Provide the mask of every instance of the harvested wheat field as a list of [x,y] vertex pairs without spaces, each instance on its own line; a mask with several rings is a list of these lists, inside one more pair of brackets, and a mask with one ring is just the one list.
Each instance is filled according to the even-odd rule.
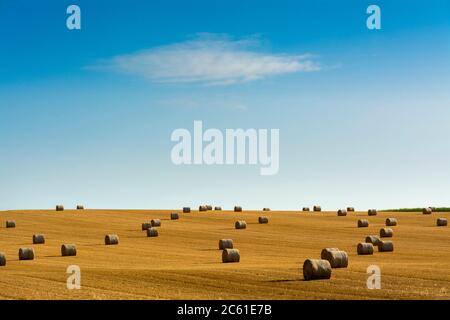
[[[450,213],[434,213],[430,215],[402,212],[380,212],[375,216],[368,217],[366,212],[349,212],[346,217],[338,217],[335,212],[292,212],[264,211],[270,224],[258,224],[261,211],[215,211],[183,213],[183,210],[67,210],[61,211],[0,211],[0,252],[4,252],[8,263],[0,268],[0,299],[450,299],[450,231],[448,227],[436,227],[437,217],[450,218]],[[302,265],[306,259],[320,259],[321,249],[335,247],[348,253],[348,268],[333,269],[330,280],[303,281]],[[384,226],[386,218],[397,218],[399,224],[393,227],[394,235],[391,239],[395,248],[393,252],[374,251],[373,255],[357,255],[357,245],[369,235],[377,235]],[[217,246],[219,239],[232,239],[234,247],[240,251],[240,263],[222,263],[222,252]],[[78,265],[81,270],[81,290],[68,290],[66,286],[67,276],[66,270],[69,265]],[[368,290],[366,284],[368,275],[365,271],[369,265],[378,265],[381,269],[381,290]],[[159,237],[147,237],[146,230],[142,231],[142,223],[159,218],[162,226],[158,228]],[[19,261],[18,252],[21,247],[34,248],[35,259]],[[75,244],[77,249],[76,256],[61,257],[61,244]],[[121,242],[115,246],[104,245],[107,234],[116,234]],[[33,244],[33,234],[45,234],[45,244]],[[358,228],[356,222],[362,218],[370,220],[369,228]],[[248,228],[237,230],[234,225],[237,220],[245,220]],[[16,228],[5,228],[5,220],[15,220]],[[170,220],[173,212],[179,212],[179,220]]]

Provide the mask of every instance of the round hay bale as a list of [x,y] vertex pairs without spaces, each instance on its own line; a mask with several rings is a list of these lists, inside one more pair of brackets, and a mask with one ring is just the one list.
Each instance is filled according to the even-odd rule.
[[345,216],[347,215],[347,211],[342,209],[339,209],[337,213],[338,216]]
[[210,205],[206,205],[206,209],[208,210],[212,210],[214,208]]
[[142,223],[142,228],[143,232],[145,230],[147,230],[152,227],[151,223],[149,222],[144,222],[146,223]]
[[368,211],[368,215],[371,216],[376,216],[377,214],[377,210],[375,209],[369,209]]
[[150,227],[152,228],[147,229],[147,237],[158,237],[158,230],[156,228]]
[[381,252],[390,252],[394,251],[393,241],[380,241],[378,244],[378,251]]
[[56,211],[64,211],[64,206],[62,205],[57,205],[56,207]]
[[347,211],[350,212],[354,212],[355,211],[354,207],[347,207]]
[[372,255],[374,251],[373,244],[371,243],[359,243],[357,246],[357,251],[358,255]]
[[268,217],[264,216],[260,216],[258,219],[259,224],[268,224],[269,220],[268,221]]
[[171,213],[170,217],[172,221],[173,220],[178,220],[179,218],[179,214],[177,213]]
[[199,207],[199,211],[202,212],[207,211],[207,207],[202,205],[200,206]]
[[380,239],[378,236],[372,235],[370,235],[366,237],[365,241],[366,243],[370,243],[374,245],[375,246],[377,246],[381,240]]
[[432,208],[423,208],[422,213],[425,214],[432,214],[433,211]]
[[390,228],[381,228],[380,231],[380,238],[392,237],[393,235],[393,230]]
[[223,239],[219,240],[219,249],[223,250],[226,249],[233,249],[233,240],[231,239]]
[[242,207],[238,206],[235,206],[234,208],[234,212],[242,212]]
[[45,244],[45,236],[42,234],[34,234],[33,237],[33,244]]
[[327,260],[326,257],[331,253],[329,252],[336,251],[340,251],[340,249],[336,248],[324,248],[323,250],[322,248],[321,255],[321,259],[323,260]]
[[385,222],[386,226],[396,226],[398,222],[396,218],[387,218]]
[[321,206],[314,206],[313,209],[313,211],[317,212],[321,212],[322,211]]
[[271,211],[270,208],[263,208],[263,211]]
[[224,249],[222,252],[222,262],[225,263],[236,263],[240,261],[240,253],[238,249]]
[[235,224],[235,229],[246,229],[247,224],[246,223],[245,221],[236,221]]
[[114,234],[109,234],[105,236],[105,245],[118,245],[119,243],[119,239],[118,235]]
[[7,220],[6,223],[6,228],[15,228],[16,226],[16,222],[13,220]]
[[213,209],[216,211],[221,211],[222,209],[222,207],[218,206],[217,206]]
[[2,252],[0,252],[0,266],[6,266],[6,257],[4,253]]
[[369,227],[369,221],[366,219],[359,219],[357,224],[358,228],[367,227]]
[[151,226],[154,227],[160,227],[161,225],[161,220],[159,219],[152,219],[151,222]]
[[190,207],[183,207],[183,213],[190,213],[191,211]]
[[331,265],[330,265],[329,261],[321,259],[308,259],[304,261],[303,268],[303,272],[304,280],[309,281],[309,280],[324,279],[330,279],[332,271]]
[[78,210],[84,210],[84,206],[82,205],[77,205],[76,208]]
[[308,207],[304,207],[303,206],[302,211],[309,212],[310,210],[310,208]]
[[445,218],[438,218],[437,221],[437,226],[447,226],[447,219]]
[[330,264],[332,268],[346,268],[348,265],[348,255],[345,251],[339,250],[323,251],[322,249],[322,254],[325,255],[321,258],[328,261],[329,261]]
[[63,244],[61,247],[61,255],[64,256],[76,256],[77,254],[77,249],[75,245],[73,244]]
[[34,250],[33,248],[20,248],[19,251],[19,260],[34,260],[35,255]]

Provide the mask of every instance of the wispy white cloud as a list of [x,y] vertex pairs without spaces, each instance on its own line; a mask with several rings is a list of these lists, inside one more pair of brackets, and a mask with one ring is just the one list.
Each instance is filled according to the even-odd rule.
[[271,76],[290,73],[320,71],[320,65],[309,54],[294,55],[267,53],[261,52],[258,39],[253,38],[234,40],[227,36],[221,35],[201,34],[188,41],[161,46],[130,54],[116,56],[95,66],[95,69],[115,71],[145,77],[155,82],[172,83],[200,83],[210,85],[224,85],[261,79]]

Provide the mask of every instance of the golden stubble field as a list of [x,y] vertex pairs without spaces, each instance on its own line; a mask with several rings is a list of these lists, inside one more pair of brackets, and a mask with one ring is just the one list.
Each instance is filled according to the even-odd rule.
[[[434,213],[428,216],[417,213],[391,213],[379,212],[377,216],[368,217],[366,212],[349,213],[346,217],[337,217],[335,212],[310,213],[245,211],[241,213],[226,211],[193,212],[185,214],[178,210],[67,210],[63,212],[42,210],[38,211],[0,211],[0,251],[7,255],[7,267],[0,267],[0,299],[450,299],[450,230],[446,227],[436,227],[436,218],[441,217],[450,218],[450,213]],[[349,267],[345,269],[333,269],[331,280],[303,281],[301,267],[306,258],[320,258],[321,248],[336,247],[349,253]],[[355,246],[370,234],[378,234],[387,217],[396,217],[400,224],[394,227],[394,252],[380,253],[376,249],[373,256],[357,256]],[[231,238],[241,254],[241,263],[221,263],[221,250],[217,250],[220,238]],[[382,289],[368,290],[366,284],[368,275],[365,271],[369,265],[378,265],[381,269]],[[81,290],[68,290],[66,268],[70,265],[78,265],[81,269]],[[146,238],[146,231],[141,231],[141,223],[158,217],[163,221],[157,238]],[[64,242],[77,244],[78,253],[76,257],[61,257],[60,247]],[[18,261],[19,247],[33,247],[37,257],[32,261]],[[104,246],[104,236],[109,233],[118,234],[121,240],[119,246]],[[33,233],[43,233],[46,237],[46,245],[32,245]],[[241,219],[248,221],[246,230],[234,230],[234,222]],[[357,228],[357,220],[362,217],[369,219],[370,228]],[[258,224],[259,215],[266,215],[270,219],[267,225]],[[17,228],[5,228],[6,219],[16,220]],[[180,219],[171,221],[169,212],[180,212]]]

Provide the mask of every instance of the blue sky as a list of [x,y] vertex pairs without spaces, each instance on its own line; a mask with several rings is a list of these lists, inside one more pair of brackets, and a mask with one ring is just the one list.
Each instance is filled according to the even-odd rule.
[[[239,204],[246,208],[295,209],[316,204],[330,210],[351,205],[361,209],[435,205],[450,205],[449,141],[450,134],[450,3],[446,1],[261,1],[142,1],[131,6],[125,1],[1,1],[0,9],[0,209],[47,208],[60,203],[70,207],[78,203],[97,208],[175,208],[209,203],[229,207]],[[192,129],[194,120],[202,120],[205,128],[280,128],[280,170],[276,176],[261,176],[256,166],[175,166],[170,159],[172,131],[178,128]],[[66,7],[75,3],[81,7],[82,30],[69,31],[66,27]],[[372,3],[381,7],[382,30],[368,30],[366,9]]]

